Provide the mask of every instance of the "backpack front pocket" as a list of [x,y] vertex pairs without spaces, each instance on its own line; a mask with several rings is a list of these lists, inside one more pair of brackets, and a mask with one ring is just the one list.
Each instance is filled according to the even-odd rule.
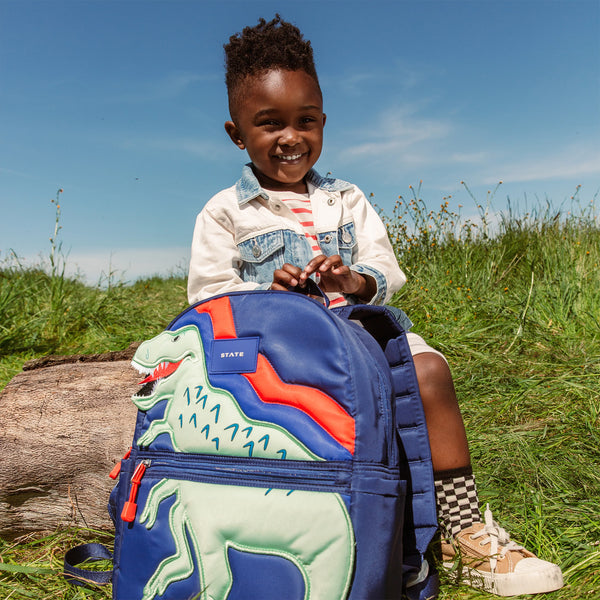
[[[157,456],[138,462],[133,477],[141,464],[146,466],[139,487],[135,490],[137,509],[134,523],[121,524],[123,536],[115,571],[116,599],[185,598],[190,592],[206,599],[229,598],[235,583],[236,573],[255,563],[257,556],[281,573],[277,579],[288,580],[291,589],[301,593],[297,598],[347,598],[354,570],[355,542],[349,511],[352,469],[350,464],[338,463],[241,459],[183,455]],[[232,556],[237,567],[231,568]],[[128,577],[119,577],[121,570]]]

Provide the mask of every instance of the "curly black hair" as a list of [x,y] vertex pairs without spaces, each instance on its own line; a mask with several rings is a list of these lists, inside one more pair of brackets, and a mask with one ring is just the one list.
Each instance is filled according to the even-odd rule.
[[315,81],[320,93],[320,88],[313,57],[313,52],[310,41],[304,39],[299,29],[276,14],[274,19],[268,22],[262,17],[255,27],[245,27],[242,31],[231,36],[228,43],[224,45],[226,70],[225,80],[228,92],[230,113],[233,116],[245,78],[273,69],[303,70]]

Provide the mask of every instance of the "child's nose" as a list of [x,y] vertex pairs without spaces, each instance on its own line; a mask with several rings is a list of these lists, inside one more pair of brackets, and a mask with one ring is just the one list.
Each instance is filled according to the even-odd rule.
[[298,131],[293,127],[287,127],[282,130],[279,140],[280,145],[292,146],[298,144],[300,141],[300,136]]

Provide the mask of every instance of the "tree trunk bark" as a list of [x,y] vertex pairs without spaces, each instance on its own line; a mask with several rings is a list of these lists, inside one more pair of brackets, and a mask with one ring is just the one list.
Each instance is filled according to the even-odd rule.
[[139,376],[129,363],[137,345],[133,345],[126,351],[87,356],[47,357],[26,364],[23,371],[13,378],[0,394],[0,537],[7,539],[27,532],[53,530],[63,525],[88,527],[105,530],[113,528],[107,510],[108,495],[115,483],[107,475],[131,445],[137,410],[131,401]]

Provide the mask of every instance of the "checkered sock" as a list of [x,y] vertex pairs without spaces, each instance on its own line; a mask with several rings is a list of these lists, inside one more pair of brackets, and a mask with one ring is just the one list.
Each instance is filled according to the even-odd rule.
[[442,533],[449,537],[454,537],[463,529],[481,520],[476,486],[471,466],[468,466],[434,473],[438,515],[442,528]]

